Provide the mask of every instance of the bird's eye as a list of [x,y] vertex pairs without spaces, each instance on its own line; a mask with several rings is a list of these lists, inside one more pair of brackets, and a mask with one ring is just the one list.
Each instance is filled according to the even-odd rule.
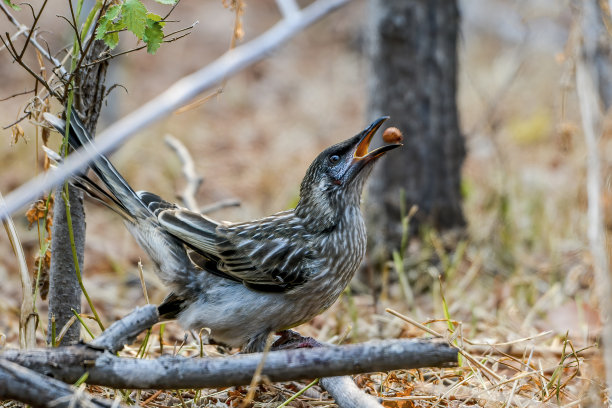
[[340,161],[340,157],[339,156],[334,154],[334,155],[329,156],[329,159],[330,163],[335,164],[336,164]]

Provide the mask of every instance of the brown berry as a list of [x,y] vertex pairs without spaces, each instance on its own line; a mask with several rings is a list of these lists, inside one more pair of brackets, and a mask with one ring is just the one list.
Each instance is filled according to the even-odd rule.
[[398,128],[394,127],[391,127],[386,129],[383,133],[382,138],[385,143],[390,143],[397,144],[402,142],[403,138],[403,136],[401,132]]

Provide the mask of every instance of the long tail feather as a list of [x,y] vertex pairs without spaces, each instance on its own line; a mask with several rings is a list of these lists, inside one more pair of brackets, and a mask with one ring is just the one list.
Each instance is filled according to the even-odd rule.
[[[125,180],[105,156],[99,153],[98,156],[91,165],[91,168],[104,184],[114,198],[112,201],[118,204],[125,213],[131,215],[131,218],[145,218],[151,216],[151,212]],[[76,113],[71,114],[69,137],[68,141],[71,147],[75,150],[82,147],[87,150],[96,149],[91,143],[91,137]],[[44,113],[44,117],[56,130],[65,135],[66,125],[65,121],[55,116],[48,113]],[[96,190],[101,191],[99,187],[92,187],[92,183],[85,182],[84,184]]]
[[[112,195],[84,174],[73,176],[73,177],[70,181],[71,184],[83,191],[92,198],[127,220],[131,222],[135,221],[124,206]],[[54,169],[56,165],[62,164],[63,158],[56,152],[48,147],[49,146],[41,146],[52,163],[51,169]]]
[[[100,154],[91,142],[91,137],[77,116],[73,114],[70,121],[69,138],[69,143],[73,149],[81,148],[96,154],[96,159],[89,165],[101,182],[95,182],[82,173],[73,176],[73,183],[93,197],[124,217],[128,222],[128,228],[140,245],[147,253],[155,265],[156,273],[166,284],[171,285],[176,293],[181,295],[188,292],[194,285],[194,275],[199,269],[194,266],[188,255],[184,244],[161,226],[156,217],[165,210],[178,208],[173,204],[165,201],[155,194],[144,192],[135,192],[104,155]],[[44,114],[45,119],[60,132],[64,134],[66,129],[66,122],[50,114]],[[173,314],[168,310],[168,315]]]

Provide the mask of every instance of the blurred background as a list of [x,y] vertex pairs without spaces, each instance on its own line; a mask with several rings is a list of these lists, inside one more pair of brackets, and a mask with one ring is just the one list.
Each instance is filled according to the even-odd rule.
[[[574,82],[574,41],[579,18],[572,2],[563,0],[460,0],[461,25],[458,46],[459,65],[457,107],[467,150],[461,187],[468,234],[447,244],[446,237],[428,231],[416,235],[408,247],[404,264],[415,298],[407,302],[392,265],[387,272],[375,271],[352,286],[352,292],[315,321],[298,330],[325,341],[351,327],[350,341],[420,334],[383,312],[389,306],[420,320],[444,317],[443,290],[451,317],[464,322],[463,331],[468,336],[505,341],[552,331],[540,344],[559,345],[567,333],[578,349],[596,344],[601,327],[593,288],[595,284],[587,237],[586,152]],[[112,155],[112,160],[136,190],[149,190],[173,201],[185,185],[179,160],[163,141],[168,133],[185,143],[205,181],[197,197],[201,205],[237,198],[242,205],[215,212],[213,218],[235,221],[253,219],[295,206],[300,182],[309,163],[322,149],[362,130],[368,122],[368,79],[371,71],[367,56],[368,2],[356,0],[303,32],[261,62],[226,80],[220,93],[198,107],[163,119],[141,132]],[[104,104],[99,131],[165,90],[171,83],[214,60],[229,48],[235,15],[219,1],[182,1],[173,14],[178,28],[198,22],[187,37],[161,47],[154,56],[141,51],[112,60],[106,84],[118,84]],[[136,265],[141,258],[148,273],[151,265],[116,215],[90,201],[87,205],[85,284],[107,323],[144,302]],[[14,140],[10,129],[0,130],[0,190],[4,195],[40,172],[42,160],[32,125],[22,121],[24,136]],[[16,261],[4,233],[0,237],[0,330],[8,343],[15,342],[21,297]],[[274,0],[248,0],[243,18],[244,43],[266,30],[281,18]],[[34,82],[0,50],[0,99],[31,89]],[[40,25],[52,51],[69,43],[71,32],[65,21],[56,17],[65,7],[52,1]],[[612,139],[606,122],[600,148],[604,177],[603,202],[608,232],[612,229]],[[29,95],[0,101],[0,124],[7,127],[21,116]],[[585,360],[592,369],[572,392],[578,395],[593,385],[598,391],[604,377],[600,359],[592,356]],[[26,217],[13,216],[31,262],[38,249],[38,230],[28,228]],[[151,302],[159,302],[166,293],[151,272],[146,274]],[[31,24],[28,10],[14,13],[23,23]],[[15,31],[2,15],[0,31]],[[127,35],[121,46],[124,51],[136,43]],[[46,319],[44,302],[40,302],[41,318]],[[60,137],[52,134],[52,145],[56,146]],[[165,9],[151,2],[147,7]],[[183,333],[176,326],[177,339]]]

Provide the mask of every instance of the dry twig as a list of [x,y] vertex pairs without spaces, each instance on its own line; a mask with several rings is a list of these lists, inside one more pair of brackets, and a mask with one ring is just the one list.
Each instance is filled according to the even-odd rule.
[[[24,349],[30,349],[36,347],[36,331],[39,317],[34,308],[34,302],[32,282],[30,276],[23,249],[14,224],[11,218],[7,217],[3,222],[8,237],[18,262],[20,274],[23,298],[20,310],[20,327],[19,331],[20,347]],[[1,193],[0,192],[0,208],[5,204]]]
[[193,160],[188,150],[181,141],[170,135],[166,135],[164,140],[169,147],[175,152],[182,164],[182,171],[186,181],[186,185],[180,197],[185,207],[192,211],[198,211],[199,207],[197,203],[196,196],[200,188],[203,181],[203,177],[197,174]]
[[76,389],[60,381],[35,372],[20,365],[0,358],[0,398],[17,400],[38,407],[70,408],[74,407],[101,408],[122,407],[123,405],[116,401],[93,398],[81,388]]
[[159,314],[156,305],[147,305],[142,307],[138,307],[125,317],[117,321],[109,327],[88,345],[96,347],[115,353],[122,349],[124,345],[129,344],[144,330],[149,328],[159,321]]

